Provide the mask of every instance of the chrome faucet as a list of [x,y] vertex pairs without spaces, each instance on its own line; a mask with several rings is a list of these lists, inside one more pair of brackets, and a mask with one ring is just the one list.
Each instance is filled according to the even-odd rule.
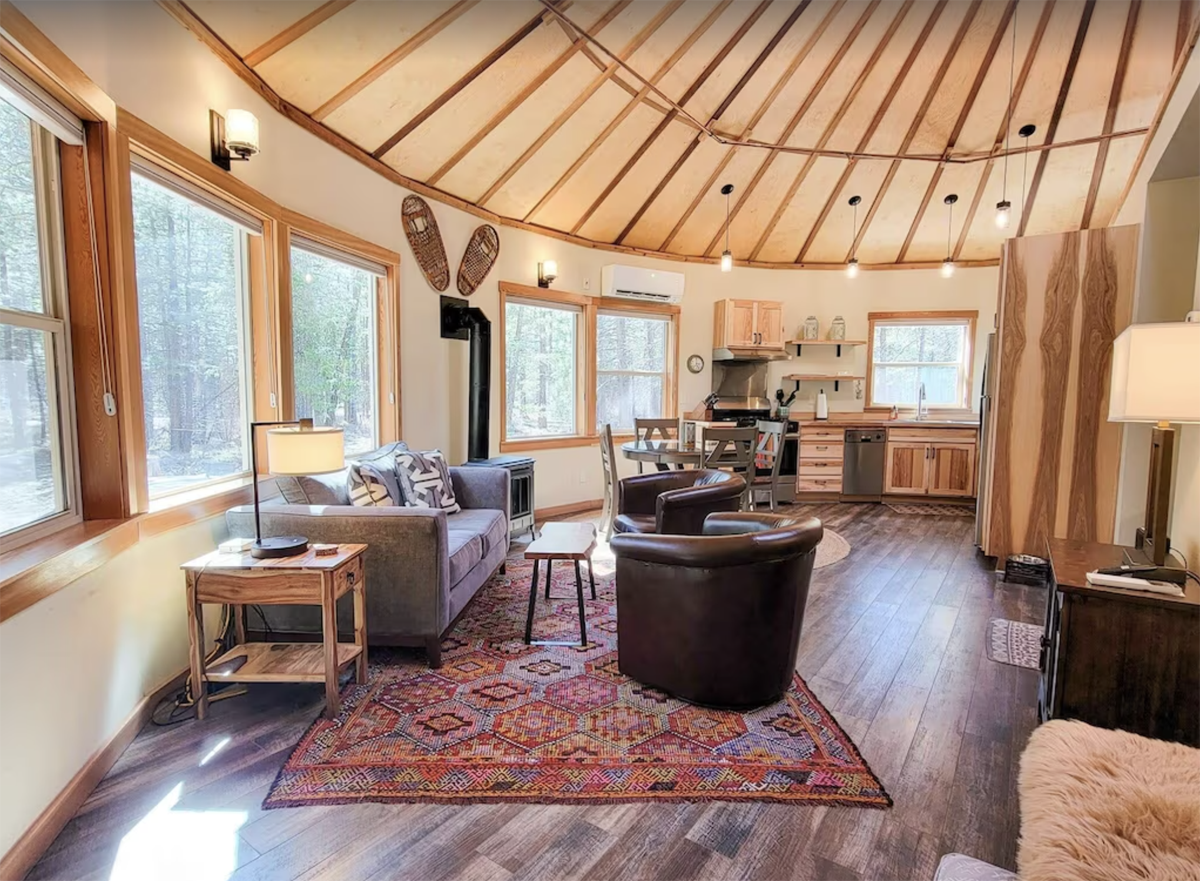
[[928,416],[928,410],[925,385],[922,381],[919,386],[916,418],[919,422]]

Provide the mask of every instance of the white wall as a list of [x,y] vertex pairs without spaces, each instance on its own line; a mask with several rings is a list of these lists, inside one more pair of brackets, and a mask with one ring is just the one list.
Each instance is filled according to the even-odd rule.
[[[123,107],[199,154],[208,155],[208,109],[246,108],[259,117],[263,153],[248,164],[235,164],[235,175],[277,202],[406,255],[401,270],[402,332],[402,399],[405,439],[416,447],[443,447],[454,460],[465,456],[466,345],[438,338],[438,294],[428,287],[412,259],[399,224],[403,190],[278,115],[204,47],[156,5],[145,2],[38,3],[20,0],[18,8]],[[210,548],[222,529],[219,518],[142,543],[105,567],[0,625],[0,784],[0,851],[6,851],[96,749],[102,747],[145,695],[186,665],[182,580],[177,564]],[[868,310],[979,309],[979,340],[993,327],[997,284],[996,269],[964,270],[948,281],[929,271],[865,272],[853,283],[837,272],[738,270],[725,276],[715,267],[622,257],[620,261],[685,271],[688,289],[681,324],[681,360],[696,352],[706,357],[706,371],[695,376],[681,368],[680,403],[690,409],[709,391],[713,302],[727,296],[783,300],[789,332],[811,313],[825,325],[838,313],[846,319],[848,337],[863,337]],[[496,320],[498,279],[533,283],[538,260],[556,259],[561,270],[557,288],[574,291],[597,290],[601,267],[616,255],[502,227],[499,266],[472,300]],[[538,453],[538,507],[601,497],[599,455],[594,447]],[[451,262],[457,261],[479,219],[433,202]],[[804,368],[865,369],[864,351],[836,362],[831,353],[803,355]],[[837,394],[827,388],[833,409],[856,409],[852,382]],[[794,365],[774,365],[773,380]],[[492,411],[498,412],[498,381]]]

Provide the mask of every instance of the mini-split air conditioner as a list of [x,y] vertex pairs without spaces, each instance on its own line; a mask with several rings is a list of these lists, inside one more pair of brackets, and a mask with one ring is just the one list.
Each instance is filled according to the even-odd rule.
[[611,264],[603,267],[601,292],[603,296],[669,304],[677,304],[681,302],[684,292],[685,280],[683,273]]

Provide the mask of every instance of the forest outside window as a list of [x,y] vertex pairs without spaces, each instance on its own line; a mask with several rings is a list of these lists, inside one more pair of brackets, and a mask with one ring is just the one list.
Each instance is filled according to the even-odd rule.
[[508,298],[504,301],[505,379],[505,441],[571,437],[581,434],[580,417],[579,358],[583,310],[578,305],[529,299]]
[[302,237],[293,235],[291,251],[291,292],[295,410],[297,417],[313,417],[315,424],[343,428],[347,457],[374,449],[379,442],[377,328],[381,281],[387,277],[385,268]]
[[149,164],[139,161],[131,180],[143,399],[149,497],[155,499],[249,474],[248,427],[251,393],[248,275],[248,236],[262,233],[258,221],[248,217]]
[[596,411],[597,425],[610,424],[614,434],[633,434],[635,418],[659,418],[667,416],[670,377],[669,372],[672,322],[670,316],[612,311],[602,311],[597,315],[596,342],[597,376]]
[[975,313],[957,312],[928,313],[873,313],[868,316],[870,326],[869,353],[870,373],[868,378],[869,406],[916,408],[923,386],[927,405],[932,408],[963,409],[969,407]]
[[62,240],[62,223],[58,181],[57,138],[7,100],[0,98],[0,547],[8,548],[78,520],[73,427]]

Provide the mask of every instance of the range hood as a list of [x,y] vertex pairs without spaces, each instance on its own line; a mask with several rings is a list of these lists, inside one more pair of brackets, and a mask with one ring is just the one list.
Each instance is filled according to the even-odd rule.
[[712,355],[712,362],[744,361],[759,362],[785,360],[790,358],[789,353],[781,350],[750,348],[714,348]]

